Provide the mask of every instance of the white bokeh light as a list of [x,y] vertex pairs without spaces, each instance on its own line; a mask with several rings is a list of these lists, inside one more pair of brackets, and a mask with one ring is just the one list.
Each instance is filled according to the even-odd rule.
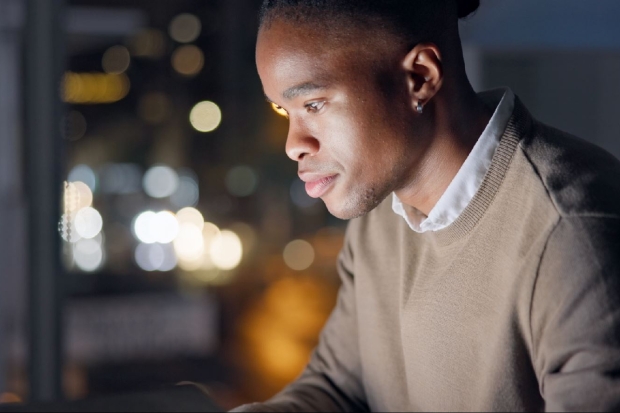
[[142,269],[150,272],[158,270],[164,261],[164,250],[160,244],[149,244],[141,243],[136,247],[135,254],[135,260],[138,266]]
[[174,206],[179,207],[193,206],[197,204],[199,199],[199,189],[198,184],[195,179],[189,176],[180,176],[178,184],[176,191],[170,196],[170,201]]
[[154,228],[154,219],[156,215],[154,211],[145,211],[137,216],[134,222],[133,228],[134,234],[138,240],[145,244],[149,244],[157,242],[157,237]]
[[71,182],[77,194],[78,199],[77,200],[77,208],[80,209],[92,206],[93,198],[93,194],[90,188],[86,183],[79,181],[74,181],[76,182]]
[[210,247],[210,253],[211,259],[217,268],[224,270],[231,270],[237,267],[241,261],[243,252],[242,244],[238,236],[234,232],[227,230],[223,230],[218,237],[214,239]]
[[204,246],[202,234],[202,230],[191,224],[185,223],[180,226],[179,233],[173,243],[176,254],[181,261],[189,261],[193,262],[201,260],[204,250]]
[[212,252],[213,245],[217,239],[221,236],[221,231],[214,223],[205,222],[202,232],[204,251],[200,268],[204,270],[209,270],[213,269],[217,267],[213,259]]
[[168,211],[162,211],[155,214],[150,223],[154,226],[152,230],[155,234],[155,241],[163,244],[170,243],[176,238],[179,230],[179,226],[177,221],[175,215]]
[[158,271],[162,271],[164,272],[173,270],[177,265],[177,260],[173,249],[170,244],[162,244],[156,243],[150,244],[140,243],[136,248],[134,257],[137,265],[142,269],[149,272]]
[[88,239],[94,238],[96,236],[101,232],[103,224],[102,218],[98,211],[91,207],[87,207],[81,209],[77,212],[73,221],[74,226],[77,233],[81,238]]
[[156,166],[149,169],[144,176],[143,181],[143,186],[146,193],[153,198],[163,198],[172,195],[177,189],[179,181],[178,174],[172,168],[162,165]]
[[197,131],[204,132],[210,132],[216,129],[219,125],[222,119],[221,110],[216,103],[209,101],[203,101],[196,104],[192,109],[190,113],[190,122]]
[[73,258],[76,266],[81,270],[87,272],[93,272],[100,268],[103,262],[103,251],[100,239],[94,238],[92,239],[81,239],[74,244],[73,249]]
[[133,226],[134,234],[138,240],[146,244],[159,243],[165,244],[170,243],[177,237],[179,230],[179,225],[174,214],[168,211],[163,211],[156,213],[152,211],[145,211],[137,216]]
[[202,214],[196,209],[192,207],[187,207],[177,211],[176,218],[180,226],[184,224],[190,224],[196,226],[201,232],[204,226],[204,218]]

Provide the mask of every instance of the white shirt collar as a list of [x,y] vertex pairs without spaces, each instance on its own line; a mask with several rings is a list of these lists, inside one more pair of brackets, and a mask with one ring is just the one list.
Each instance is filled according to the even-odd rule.
[[392,208],[395,213],[403,217],[412,230],[420,233],[428,231],[437,231],[446,227],[453,223],[467,206],[477,192],[490,165],[495,151],[504,132],[514,108],[514,94],[508,87],[488,92],[493,105],[497,104],[495,111],[485,129],[456,175],[433,209],[429,213],[428,217],[418,210],[402,203],[395,193],[393,195]]

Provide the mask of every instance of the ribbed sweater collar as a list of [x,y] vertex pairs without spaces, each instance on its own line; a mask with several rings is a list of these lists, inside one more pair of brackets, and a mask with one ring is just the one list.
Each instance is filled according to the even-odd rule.
[[500,188],[521,139],[529,133],[532,125],[532,118],[528,111],[518,97],[515,97],[515,106],[505,131],[493,156],[491,164],[483,180],[479,189],[461,215],[449,226],[441,230],[424,234],[435,239],[438,245],[447,245],[466,237],[471,230],[477,225],[487,211]]

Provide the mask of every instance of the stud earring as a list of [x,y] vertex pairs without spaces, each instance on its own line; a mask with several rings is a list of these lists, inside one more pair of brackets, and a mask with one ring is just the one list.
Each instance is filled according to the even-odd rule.
[[423,107],[421,101],[418,101],[416,108],[416,111],[420,114],[424,113],[423,112]]

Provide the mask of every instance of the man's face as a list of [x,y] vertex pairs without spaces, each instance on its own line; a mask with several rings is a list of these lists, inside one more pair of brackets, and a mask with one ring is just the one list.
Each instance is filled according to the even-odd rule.
[[356,29],[339,39],[308,24],[293,24],[276,20],[269,27],[261,29],[258,38],[256,56],[258,70],[267,98],[287,111],[290,123],[286,146],[287,155],[299,164],[299,176],[305,183],[309,196],[322,198],[331,214],[342,219],[350,219],[366,214],[379,204],[387,195],[410,182],[426,145],[420,136],[406,84],[406,73],[399,65],[404,52],[386,37]]

